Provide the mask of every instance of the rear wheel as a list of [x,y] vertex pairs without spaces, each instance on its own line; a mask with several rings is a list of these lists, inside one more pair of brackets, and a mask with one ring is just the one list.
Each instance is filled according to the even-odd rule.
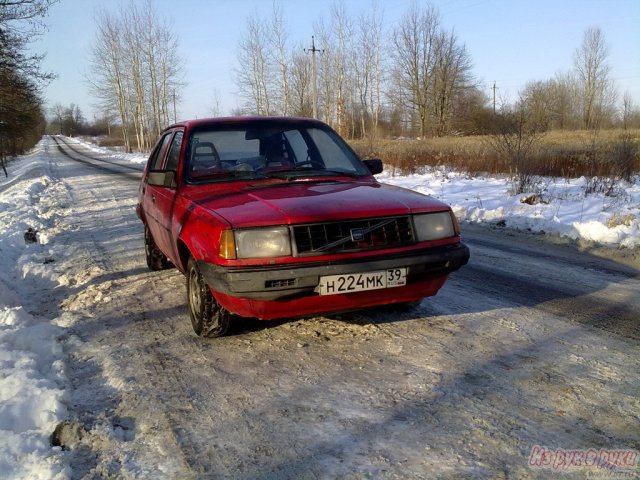
[[217,337],[225,335],[228,329],[230,320],[230,313],[219,305],[213,296],[209,288],[198,269],[194,259],[190,257],[187,267],[187,298],[192,326],[195,333],[200,336],[207,337]]
[[169,267],[169,262],[167,258],[157,246],[149,230],[148,226],[145,225],[144,230],[144,240],[146,261],[149,269],[156,271],[165,269]]

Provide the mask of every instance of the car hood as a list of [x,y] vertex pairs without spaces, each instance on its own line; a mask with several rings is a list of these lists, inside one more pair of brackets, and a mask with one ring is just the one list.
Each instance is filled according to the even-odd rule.
[[222,217],[234,227],[247,227],[280,224],[310,223],[346,219],[400,215],[416,212],[440,211],[449,207],[429,196],[405,189],[372,181],[299,181],[289,182],[246,184],[242,186],[225,186],[217,185],[200,186],[189,192],[188,196],[202,208]]

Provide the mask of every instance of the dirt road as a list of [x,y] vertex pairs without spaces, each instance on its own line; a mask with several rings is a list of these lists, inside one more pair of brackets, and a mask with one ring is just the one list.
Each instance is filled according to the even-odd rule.
[[51,175],[58,179],[66,194],[55,211],[61,228],[51,242],[70,246],[68,255],[55,260],[61,286],[44,285],[37,309],[57,314],[69,333],[63,340],[68,357],[69,407],[80,430],[66,455],[76,478],[431,478],[533,478],[557,475],[553,470],[532,468],[528,463],[534,445],[568,449],[608,448],[640,450],[640,286],[638,270],[529,235],[462,225],[472,255],[470,264],[452,275],[440,293],[412,310],[376,309],[328,318],[270,322],[236,320],[230,336],[208,341],[192,334],[185,302],[184,278],[175,270],[151,273],[144,264],[141,224],[134,213],[137,185],[133,177],[109,172],[128,169],[103,164],[101,170],[63,155],[60,149],[85,162],[99,162],[52,140],[48,144]]

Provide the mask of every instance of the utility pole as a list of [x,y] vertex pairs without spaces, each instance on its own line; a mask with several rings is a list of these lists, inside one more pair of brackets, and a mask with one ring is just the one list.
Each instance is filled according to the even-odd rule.
[[495,116],[496,110],[496,83],[494,80],[493,89],[493,112]]
[[315,45],[314,36],[312,36],[312,44],[311,49],[304,49],[305,52],[309,51],[312,55],[312,99],[313,117],[317,119],[318,118],[317,109],[317,91],[316,68],[316,52],[324,52],[324,50],[316,49]]

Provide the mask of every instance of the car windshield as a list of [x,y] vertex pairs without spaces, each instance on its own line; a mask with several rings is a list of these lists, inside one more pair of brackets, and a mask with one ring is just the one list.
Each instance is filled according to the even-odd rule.
[[191,133],[188,147],[187,182],[196,183],[232,181],[246,179],[271,178],[300,179],[319,176],[348,176],[353,177],[370,175],[369,171],[340,137],[333,131],[320,126],[289,123],[258,122],[243,124],[236,123],[219,126],[214,125],[198,128]]

